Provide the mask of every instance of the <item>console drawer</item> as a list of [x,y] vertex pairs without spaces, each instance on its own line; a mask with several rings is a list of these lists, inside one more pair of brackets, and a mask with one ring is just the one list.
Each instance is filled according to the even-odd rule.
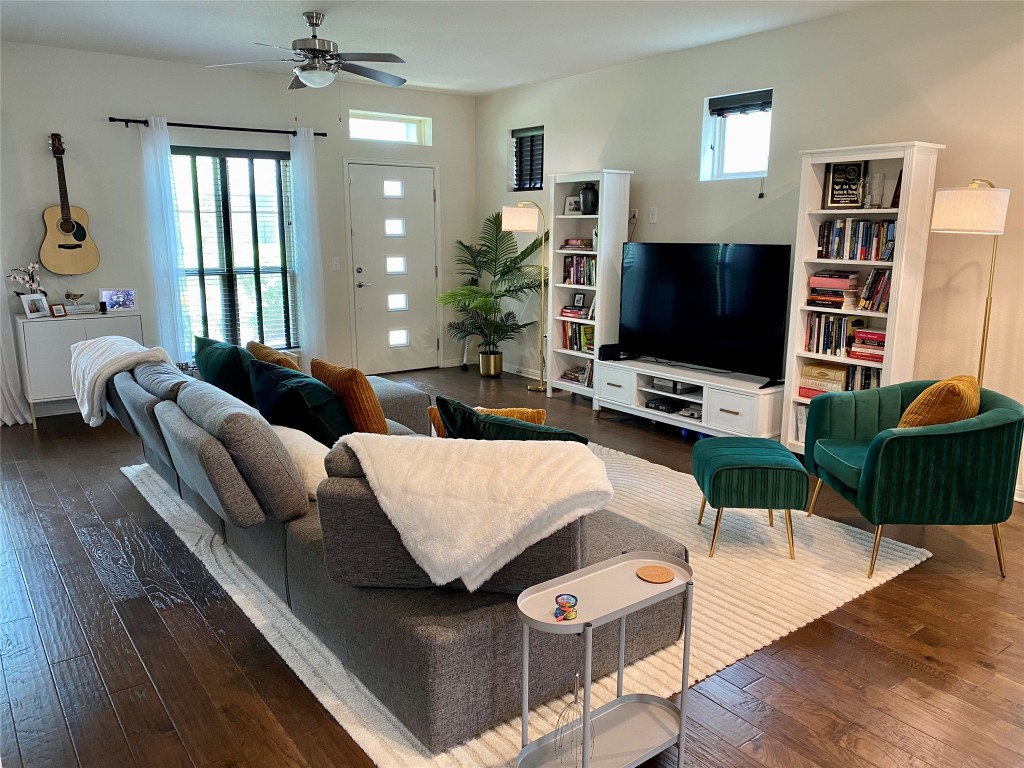
[[705,391],[706,395],[704,415],[706,424],[746,435],[754,434],[756,406],[755,397],[709,387]]
[[636,398],[636,376],[634,372],[621,369],[608,367],[599,365],[597,373],[597,395],[599,399],[634,406]]

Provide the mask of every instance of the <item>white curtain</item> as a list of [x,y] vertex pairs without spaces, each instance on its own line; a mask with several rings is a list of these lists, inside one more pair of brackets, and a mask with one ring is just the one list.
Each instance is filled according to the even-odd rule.
[[30,420],[28,405],[23,393],[19,373],[12,317],[8,306],[1,306],[0,311],[0,369],[0,420],[4,425],[25,424]]
[[293,198],[293,225],[295,264],[298,289],[299,338],[304,366],[308,372],[310,360],[315,357],[324,358],[326,349],[324,311],[323,281],[317,204],[314,139],[312,129],[299,128],[296,136],[290,137],[290,152]]
[[181,248],[178,233],[172,184],[170,144],[166,118],[150,116],[147,125],[139,125],[141,137],[143,178],[143,197],[150,255],[156,291],[155,306],[157,316],[158,344],[166,349],[175,362],[190,361],[192,344],[190,324],[182,305],[182,291],[184,280],[180,264]]

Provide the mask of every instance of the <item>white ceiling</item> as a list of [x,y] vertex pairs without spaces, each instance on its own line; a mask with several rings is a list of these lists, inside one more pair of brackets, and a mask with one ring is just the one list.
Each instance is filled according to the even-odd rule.
[[[476,95],[515,86],[559,78],[837,14],[863,4],[863,0],[657,0],[379,0],[375,2],[327,2],[312,0],[213,1],[163,0],[0,0],[0,39],[170,61],[206,64],[275,59],[274,50],[253,45],[259,41],[289,47],[293,39],[309,36],[301,12],[319,9],[327,14],[320,36],[337,42],[342,51],[395,52],[407,61],[404,65],[378,65],[383,69],[407,78],[411,87]],[[288,63],[246,65],[250,69],[289,74]]]

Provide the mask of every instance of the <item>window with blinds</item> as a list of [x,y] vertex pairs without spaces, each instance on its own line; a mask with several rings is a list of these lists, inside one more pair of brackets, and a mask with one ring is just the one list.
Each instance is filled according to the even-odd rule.
[[288,152],[225,150],[189,147],[172,147],[172,179],[176,218],[181,246],[180,265],[182,270],[181,301],[192,336],[199,335],[243,345],[252,339],[276,348],[297,347],[297,309],[291,226],[291,184]]
[[519,129],[512,131],[512,138],[514,146],[513,165],[513,191],[543,190],[543,173],[544,129],[542,125],[534,128]]
[[702,181],[733,178],[763,177],[767,175],[772,113],[772,88],[755,91],[712,97],[705,99],[700,177]]

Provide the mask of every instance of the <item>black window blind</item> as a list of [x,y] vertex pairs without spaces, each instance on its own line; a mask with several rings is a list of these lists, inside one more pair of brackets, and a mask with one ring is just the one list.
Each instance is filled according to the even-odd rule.
[[544,128],[540,127],[513,130],[512,135],[515,145],[515,160],[514,191],[539,190],[543,189],[543,172]]
[[709,98],[708,103],[708,109],[710,114],[717,117],[727,117],[733,114],[744,114],[762,111],[771,111],[773,89],[755,91]]

